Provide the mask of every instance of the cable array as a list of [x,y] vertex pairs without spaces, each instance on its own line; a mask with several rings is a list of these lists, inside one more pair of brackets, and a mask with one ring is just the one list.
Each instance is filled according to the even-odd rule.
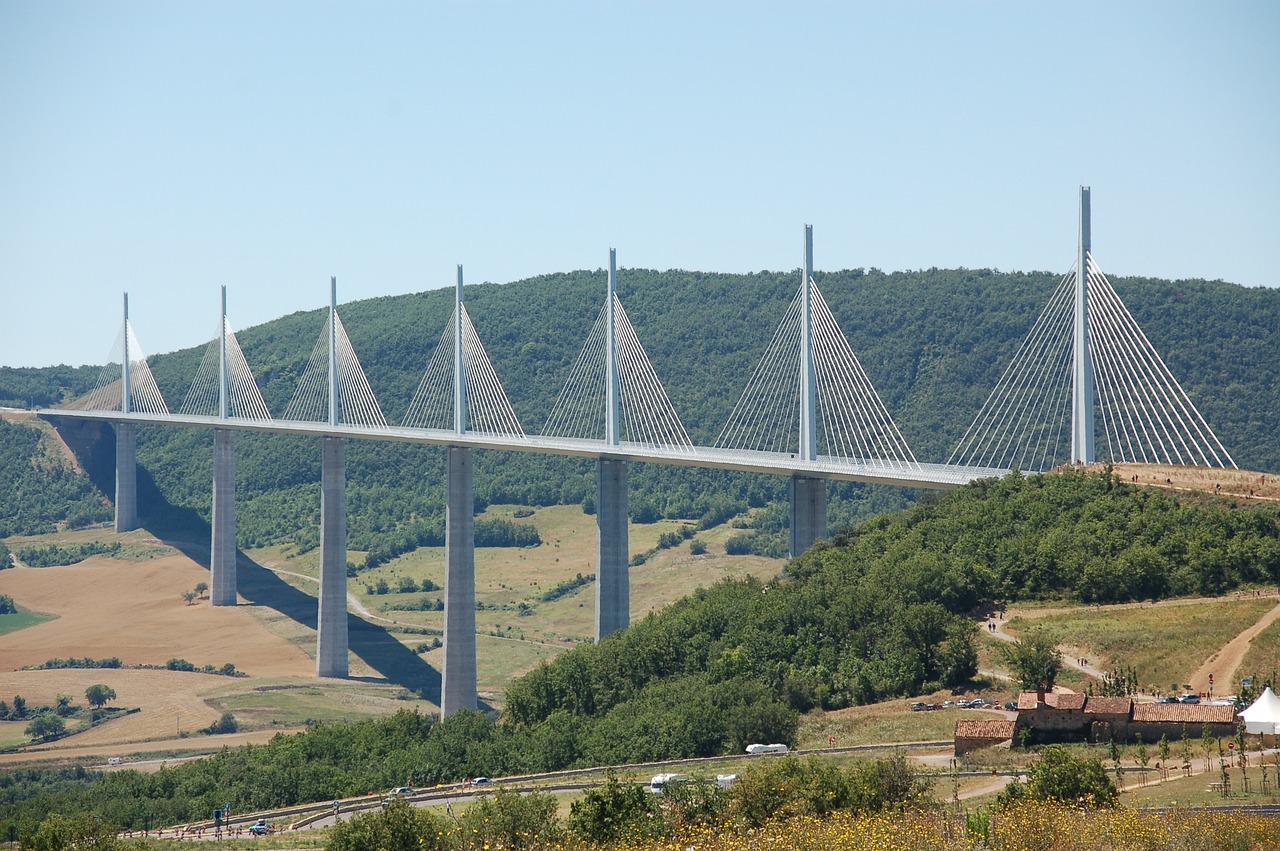
[[1121,461],[1223,467],[1236,465],[1113,289],[1107,277],[1087,254],[1090,344],[1103,434],[1113,460]]
[[916,459],[840,329],[821,293],[811,280],[815,370],[817,374],[818,402],[828,455],[849,459],[889,460],[908,465],[917,465]]
[[[463,356],[465,391],[466,430],[491,434],[524,437],[524,431],[501,385],[465,307],[461,305],[463,325]],[[453,357],[458,313],[456,309],[435,349],[402,424],[411,427],[446,430],[452,429],[454,424],[454,368]]]
[[126,349],[128,353],[130,390],[129,409],[133,411],[154,415],[168,415],[169,411],[130,324],[126,321],[117,335],[107,362],[100,371],[93,390],[79,401],[76,407],[83,410],[122,411],[122,366]]
[[[620,439],[645,446],[692,448],[692,442],[668,397],[620,301],[614,294],[614,307],[620,419],[619,425]],[[585,439],[603,440],[606,432],[606,364],[608,303],[602,308],[543,429],[542,434]]]
[[[818,445],[820,454],[848,459],[873,459],[915,465],[916,459],[842,332],[820,291],[810,279],[813,338],[812,342],[820,423]],[[803,288],[796,295],[739,400],[715,442],[716,447],[773,452],[797,452],[799,443],[803,326]]]
[[[1088,343],[1095,389],[1095,422],[1100,425],[1106,454],[1110,461],[1234,467],[1233,460],[1192,403],[1090,255],[1086,254]],[[1064,277],[947,463],[1041,471],[1072,460],[1070,443],[1072,343],[1075,267]]]
[[947,463],[1031,471],[1043,471],[1070,459],[1070,428],[1073,298],[1075,269],[1064,276]]
[[248,419],[269,420],[271,416],[236,337],[228,321],[223,317],[220,334],[209,343],[193,381],[179,410],[180,414],[203,416],[220,416],[220,366],[222,341],[225,340],[227,361],[228,407],[230,416]]
[[336,356],[338,395],[337,423],[369,427],[386,427],[386,422],[337,312],[331,311],[302,376],[294,396],[285,410],[282,419],[301,421],[327,421],[330,396],[329,375],[329,354],[331,329],[336,340]]

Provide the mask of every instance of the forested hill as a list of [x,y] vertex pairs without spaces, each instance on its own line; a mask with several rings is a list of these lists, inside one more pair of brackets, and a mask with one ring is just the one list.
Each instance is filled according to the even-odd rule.
[[[934,269],[890,274],[864,269],[816,274],[817,281],[857,355],[914,451],[923,461],[945,461],[1061,277],[1053,274]],[[1280,355],[1280,292],[1215,282],[1113,279],[1113,285],[1241,467],[1280,471],[1280,386],[1272,377]],[[658,373],[695,443],[713,442],[799,284],[796,272],[737,275],[676,271],[621,270],[620,295]],[[468,310],[526,430],[539,432],[603,302],[604,273],[584,271],[466,289]],[[453,306],[450,289],[350,303],[339,310],[389,422],[402,418]],[[313,527],[318,501],[318,454],[308,440],[246,435],[238,445],[242,544],[261,543]],[[354,442],[349,453],[349,504],[354,548],[414,518],[441,513],[443,466],[438,449]],[[638,465],[632,477],[633,514],[696,518],[782,497],[782,479]],[[582,502],[595,490],[591,465],[571,460],[480,452],[476,485],[479,502]],[[321,310],[290,315],[238,334],[271,410],[279,414],[291,397],[323,324]],[[143,429],[138,457],[169,502],[208,514],[211,436],[207,432],[153,428]],[[0,370],[0,404],[48,404],[64,389],[83,392],[93,370]],[[178,408],[203,354],[202,347],[153,357],[151,366],[171,408]],[[842,486],[832,508],[838,523],[902,502],[902,495],[868,496],[865,488]]]

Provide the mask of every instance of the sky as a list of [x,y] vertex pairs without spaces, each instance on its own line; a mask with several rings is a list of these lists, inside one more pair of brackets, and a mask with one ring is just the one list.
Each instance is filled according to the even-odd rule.
[[462,263],[468,284],[603,267],[615,246],[624,294],[627,267],[734,272],[799,268],[805,222],[814,225],[815,269],[964,267],[1066,273],[1076,256],[1078,186],[1091,185],[1093,255],[1108,275],[1221,279],[1249,287],[1280,285],[1280,2],[1253,2],[695,2],[397,2],[0,0],[0,367],[104,363],[120,328],[121,294],[128,291],[133,329],[148,355],[204,344],[216,335],[221,285],[235,329],[327,304],[332,274],[342,302],[451,286]]

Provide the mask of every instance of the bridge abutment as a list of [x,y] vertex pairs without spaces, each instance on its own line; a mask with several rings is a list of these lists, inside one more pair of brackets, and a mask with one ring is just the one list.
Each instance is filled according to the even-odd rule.
[[322,440],[321,543],[320,586],[317,625],[317,676],[345,678],[349,672],[348,653],[347,604],[345,485],[345,443],[343,438],[326,436]]
[[445,573],[444,663],[442,682],[441,716],[447,717],[460,710],[477,708],[477,691],[475,606],[473,449],[465,447],[448,446],[447,450]]
[[596,641],[629,625],[629,572],[627,462],[621,459],[601,457],[598,462],[597,529]]
[[210,568],[211,573],[210,588],[211,604],[215,606],[235,606],[237,601],[237,572],[235,477],[236,464],[234,431],[226,429],[214,429],[212,521]]
[[136,428],[133,423],[121,422],[116,424],[115,532],[119,533],[135,529],[138,525],[136,459]]
[[824,479],[793,475],[790,481],[790,542],[789,555],[793,558],[801,554],[817,541],[827,536],[826,504],[827,500],[826,483]]

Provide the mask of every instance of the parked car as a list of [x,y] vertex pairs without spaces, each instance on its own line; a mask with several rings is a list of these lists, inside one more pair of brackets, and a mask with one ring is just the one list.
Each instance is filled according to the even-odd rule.
[[1186,694],[1181,697],[1180,702],[1184,704],[1199,704],[1200,700],[1199,696],[1194,694]]
[[1179,698],[1175,696],[1165,696],[1160,698],[1155,702],[1162,704],[1176,704],[1180,702]]
[[1005,709],[1011,711],[1017,711],[1018,705],[1016,701],[1008,701],[1003,705]]
[[489,778],[484,776],[473,778],[472,785],[475,786],[487,785],[491,782]]
[[928,708],[928,704],[921,702],[913,702],[910,706],[911,711],[922,711]]
[[389,797],[402,797],[414,794],[414,791],[411,787],[405,786],[393,788],[388,794]]
[[982,708],[991,705],[991,702],[983,698],[976,698],[968,703],[968,708]]
[[942,709],[953,708],[957,706],[956,702],[951,700],[947,700],[942,703]]
[[785,744],[776,743],[774,744],[751,744],[747,746],[746,751],[747,755],[774,754],[784,754],[789,751],[789,747]]
[[260,819],[249,827],[248,831],[251,836],[264,836],[273,832],[272,826],[264,819]]

